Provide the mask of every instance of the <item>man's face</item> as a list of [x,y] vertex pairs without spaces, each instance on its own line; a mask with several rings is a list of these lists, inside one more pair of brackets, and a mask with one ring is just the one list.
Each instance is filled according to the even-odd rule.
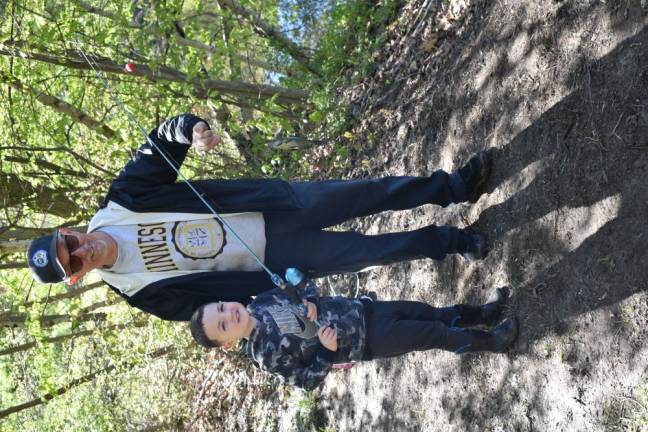
[[249,332],[254,324],[253,318],[249,315],[247,309],[240,303],[232,302],[209,303],[204,309],[203,318],[203,326],[207,337],[211,340],[216,341],[224,347],[229,348],[233,346],[235,342],[249,335]]
[[57,255],[65,271],[70,284],[74,284],[87,273],[92,270],[102,266],[105,262],[110,253],[110,248],[112,245],[108,243],[104,237],[91,234],[86,234],[78,232],[62,227],[59,231],[59,236],[57,240]]

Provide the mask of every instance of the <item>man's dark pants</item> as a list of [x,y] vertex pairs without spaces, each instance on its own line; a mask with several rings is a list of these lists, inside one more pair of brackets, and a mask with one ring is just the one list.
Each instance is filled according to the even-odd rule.
[[426,204],[434,204],[445,207],[452,203],[464,202],[466,193],[462,179],[457,173],[449,174],[443,171],[437,171],[429,177],[389,177],[371,180],[340,180],[291,183],[302,199],[303,209],[291,212],[264,212],[266,227],[266,264],[274,271],[282,275],[287,267],[295,267],[307,272],[314,277],[337,273],[358,271],[367,267],[426,257],[441,260],[447,253],[464,252],[458,249],[464,242],[462,238],[465,234],[455,227],[446,226],[440,227],[431,225],[414,231],[369,235],[348,231],[329,231],[324,229],[351,219],[391,210],[400,210],[413,208]]

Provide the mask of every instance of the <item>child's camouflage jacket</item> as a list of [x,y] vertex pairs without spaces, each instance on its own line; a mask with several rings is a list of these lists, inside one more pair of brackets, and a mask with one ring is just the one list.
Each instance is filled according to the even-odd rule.
[[318,326],[305,317],[303,305],[296,304],[285,292],[278,288],[258,295],[247,308],[249,312],[259,322],[244,345],[244,351],[259,367],[281,377],[285,381],[292,385],[308,389],[314,388],[321,383],[334,363],[339,363],[360,360],[364,353],[366,333],[363,304],[360,300],[341,297],[318,297],[318,287],[310,281],[302,297],[316,304],[319,324],[336,327],[338,336],[338,348],[335,352],[327,349],[320,343],[317,334]]

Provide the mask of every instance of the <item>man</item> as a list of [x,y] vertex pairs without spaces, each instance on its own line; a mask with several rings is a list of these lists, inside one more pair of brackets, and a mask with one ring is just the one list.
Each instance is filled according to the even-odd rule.
[[446,206],[453,202],[474,201],[479,197],[490,172],[490,156],[488,152],[477,153],[461,170],[450,174],[438,170],[429,177],[391,177],[374,180],[287,182],[279,179],[231,180],[202,180],[191,182],[225,220],[225,224],[215,217],[188,185],[176,182],[177,174],[170,164],[179,169],[191,144],[199,151],[209,151],[221,141],[203,120],[189,113],[169,119],[150,133],[149,138],[155,145],[145,143],[112,183],[101,208],[92,219],[86,234],[63,228],[33,241],[28,250],[28,262],[35,278],[44,284],[65,281],[74,284],[91,270],[96,270],[104,281],[133,306],[167,320],[188,320],[199,305],[217,301],[235,301],[247,304],[255,294],[274,288],[273,283],[252,254],[236,237],[235,232],[266,267],[281,275],[289,266],[304,269],[311,278],[341,272],[357,271],[370,266],[421,258],[443,259],[447,253],[459,253],[471,260],[484,258],[488,252],[485,237],[452,227],[429,226],[415,231],[369,236],[354,232],[335,232],[323,230],[349,219],[388,210],[401,210],[429,203]]

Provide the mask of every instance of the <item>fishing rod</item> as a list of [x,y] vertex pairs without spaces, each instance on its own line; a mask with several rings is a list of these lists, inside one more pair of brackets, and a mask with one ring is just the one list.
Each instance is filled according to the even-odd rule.
[[[206,207],[235,237],[270,277],[271,281],[285,292],[292,301],[296,303],[302,315],[307,316],[308,310],[307,306],[302,303],[298,294],[299,290],[303,290],[310,280],[305,278],[304,274],[300,271],[294,268],[288,268],[285,274],[288,284],[277,274],[270,270],[231,226],[213,207],[197,189],[180,171],[171,160],[170,156],[151,139],[146,130],[131,112],[126,107],[112,90],[110,85],[102,72],[95,67],[83,50],[79,49],[79,42],[75,40],[74,42],[77,46],[77,50],[95,73],[100,80],[102,84],[113,100],[117,107],[125,113],[129,121],[137,127],[144,136],[149,144],[158,151],[165,161]],[[130,69],[126,70],[132,72],[135,66],[129,63]],[[315,324],[319,327],[321,326],[320,321],[314,320]]]

